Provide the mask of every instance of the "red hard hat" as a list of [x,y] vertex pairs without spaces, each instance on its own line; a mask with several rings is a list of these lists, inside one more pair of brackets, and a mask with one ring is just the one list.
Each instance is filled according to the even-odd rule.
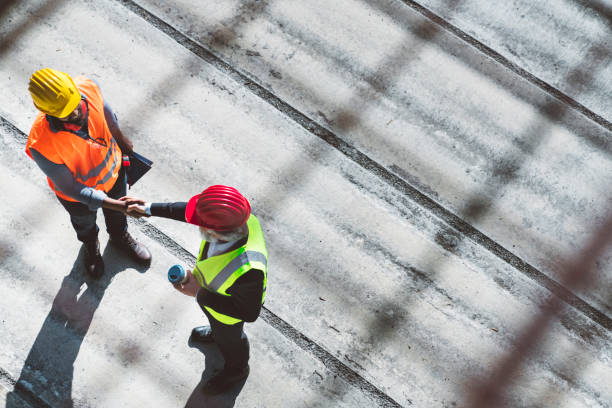
[[203,192],[191,198],[188,203],[186,209],[186,221],[190,223],[208,228],[217,231],[228,231],[244,225],[247,221],[250,215],[251,209],[248,200],[238,192],[235,188],[222,185],[213,185],[204,190]]

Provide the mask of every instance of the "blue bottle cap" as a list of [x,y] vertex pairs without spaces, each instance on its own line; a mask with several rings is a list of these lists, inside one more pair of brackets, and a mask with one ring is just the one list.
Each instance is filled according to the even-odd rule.
[[172,284],[181,282],[184,278],[186,274],[186,272],[182,265],[176,264],[169,268],[168,273],[168,279]]

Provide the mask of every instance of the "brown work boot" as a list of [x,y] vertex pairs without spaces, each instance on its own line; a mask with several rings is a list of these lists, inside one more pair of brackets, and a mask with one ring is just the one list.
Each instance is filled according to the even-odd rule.
[[148,248],[141,244],[136,241],[129,233],[130,232],[125,231],[124,233],[118,236],[110,236],[110,241],[115,245],[121,249],[127,252],[132,258],[140,263],[145,264],[150,264],[152,256]]
[[98,279],[103,275],[104,271],[104,263],[100,251],[100,247],[98,238],[96,236],[95,240],[88,242],[84,242],[84,262],[86,273],[93,278]]

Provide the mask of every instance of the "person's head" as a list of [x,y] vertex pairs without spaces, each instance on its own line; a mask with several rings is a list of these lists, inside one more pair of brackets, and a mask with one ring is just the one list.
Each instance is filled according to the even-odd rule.
[[248,236],[248,228],[246,223],[250,215],[251,209],[250,205],[247,199],[238,192],[235,188],[221,185],[213,185],[204,190],[203,192],[191,198],[187,204],[186,213],[186,221],[192,224],[199,226],[203,239],[209,242],[234,241]]
[[28,88],[33,100],[35,107],[42,112],[61,120],[75,122],[82,119],[82,112],[80,107],[81,95],[72,78],[66,73],[49,68],[44,68],[33,73],[30,79]]

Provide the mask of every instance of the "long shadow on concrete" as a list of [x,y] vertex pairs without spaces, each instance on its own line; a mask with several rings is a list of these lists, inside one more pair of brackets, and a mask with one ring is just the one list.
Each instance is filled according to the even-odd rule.
[[[415,50],[411,48],[407,54],[401,49],[392,54],[382,65],[397,68],[391,72],[387,72],[382,81],[377,74],[365,81],[371,85],[374,92],[364,89],[355,96],[356,100],[369,99],[376,99],[376,94],[385,91],[392,83],[388,78],[394,78],[401,70],[405,68],[405,64],[410,60],[409,56],[414,54]],[[494,167],[497,171],[493,175],[503,175],[503,185],[507,184],[515,178],[517,172],[525,161],[544,139],[535,137],[530,134],[529,141],[525,154],[520,157],[517,163],[510,169]],[[464,211],[465,215],[475,218],[480,217],[486,213],[493,202],[477,200],[469,200]],[[348,112],[341,111],[333,120],[340,129],[345,131],[354,128],[359,122],[359,115],[352,115]],[[416,28],[415,32],[421,37],[429,41],[434,40],[440,30],[437,26],[427,22],[421,26]],[[564,110],[558,102],[544,105],[545,112],[552,120],[559,120]],[[378,334],[384,339],[388,336],[389,332],[382,330],[374,323],[371,331]],[[545,130],[547,124],[541,124],[541,128],[538,128],[538,133]],[[217,43],[225,44],[227,38],[223,37]],[[298,177],[301,169],[294,168],[293,171]],[[347,106],[354,106],[350,102]],[[434,264],[433,270],[437,269]]]
[[54,299],[50,311],[43,324],[26,359],[13,391],[7,395],[6,408],[21,408],[21,398],[34,403],[36,406],[65,408],[79,405],[72,397],[72,385],[74,373],[74,364],[97,309],[114,276],[128,268],[134,268],[143,273],[148,268],[137,265],[130,260],[126,260],[118,250],[109,245],[105,249],[103,255],[105,262],[105,274],[98,280],[94,280],[86,275],[83,266],[84,249],[81,248],[69,274],[63,278],[61,287]]
[[205,368],[200,381],[191,394],[184,408],[201,408],[205,407],[224,408],[229,408],[234,407],[236,398],[241,392],[248,377],[238,383],[226,392],[215,395],[209,395],[204,393],[202,388],[206,381],[223,368],[223,358],[215,344],[205,344],[193,342],[189,339],[189,346],[197,349],[204,354],[206,363]]
[[603,17],[608,20],[609,23],[612,24],[612,7],[605,4],[605,2],[598,0],[574,0],[574,2],[584,7],[591,9]]
[[[240,29],[249,22],[265,11],[268,4],[259,0],[249,0],[241,3],[236,9],[235,14],[220,22],[216,27],[205,34],[194,31],[188,31],[187,34],[193,37],[198,38],[210,36],[210,40],[216,47],[231,48],[233,42],[240,34]],[[210,64],[216,66],[213,60],[207,55],[207,51],[201,52],[188,44],[180,43],[199,58],[195,59],[190,55],[183,61],[175,63],[176,69],[169,73],[164,79],[159,81],[159,86],[151,90],[150,97],[154,99],[170,100],[173,96],[178,94],[187,85],[187,81],[176,80],[185,71],[189,72],[191,76],[197,75],[202,66]],[[150,16],[146,15],[146,9],[127,1],[118,0],[127,8],[159,30],[168,34],[168,28],[162,18],[158,20],[152,12]],[[146,123],[149,118],[153,116],[155,111],[145,104],[141,104],[124,115],[125,118],[139,118],[130,124],[131,129],[137,129],[142,123]],[[170,33],[169,35],[176,40]]]
[[[507,397],[507,391],[512,388],[513,382],[523,361],[531,357],[537,347],[543,340],[553,322],[566,306],[558,297],[551,296],[541,308],[539,314],[530,321],[514,343],[514,348],[493,365],[494,370],[487,375],[479,386],[477,381],[469,385],[472,400],[467,405],[476,408],[486,408],[494,406],[509,406],[502,401]],[[569,259],[564,266],[562,277],[563,286],[573,291],[580,287],[587,287],[594,284],[593,267],[596,261],[604,252],[612,240],[612,216],[610,216],[593,235],[583,249],[574,259]],[[577,369],[570,374],[577,376],[580,370],[586,368],[591,360],[580,355],[578,364],[571,362]],[[564,375],[561,379],[573,386],[575,379]],[[599,399],[600,395],[595,392],[595,397]],[[556,406],[550,404],[547,400],[547,406]]]
[[[486,211],[486,207],[484,209],[482,203],[468,203],[472,205],[467,205],[466,213],[469,215],[477,216],[482,213]],[[349,117],[349,120],[338,120],[342,126],[343,123],[345,125],[340,127],[350,128],[354,126],[352,118]],[[435,31],[427,31],[427,35],[429,36],[435,33]],[[378,88],[385,89],[385,86],[378,86]],[[484,207],[488,206],[484,203]],[[337,118],[342,119],[342,117]],[[76,359],[76,353],[75,356]],[[82,337],[81,340],[82,342]],[[80,347],[80,342],[79,345]],[[205,373],[206,375],[206,370]]]
[[[44,1],[39,5],[26,11],[29,16],[24,23],[16,27],[4,35],[0,41],[0,55],[4,54],[18,39],[42,21],[46,19],[54,12],[62,6],[65,0]],[[0,19],[8,18],[4,14],[14,5],[15,5],[19,2],[14,0],[0,1]]]

